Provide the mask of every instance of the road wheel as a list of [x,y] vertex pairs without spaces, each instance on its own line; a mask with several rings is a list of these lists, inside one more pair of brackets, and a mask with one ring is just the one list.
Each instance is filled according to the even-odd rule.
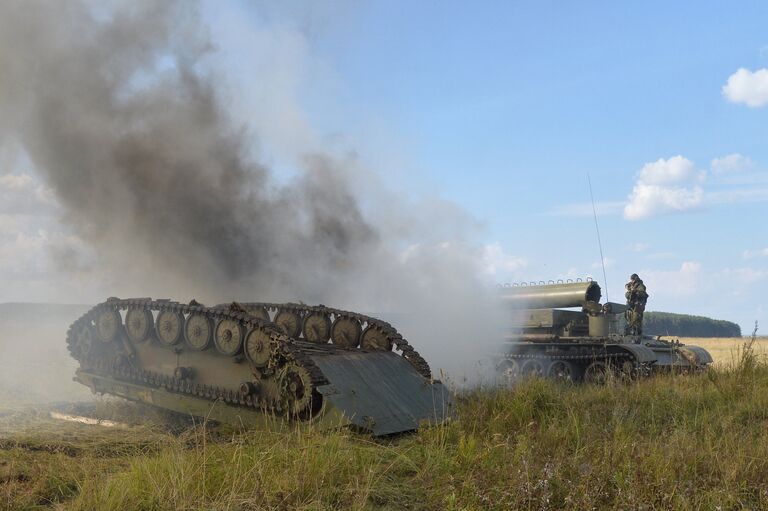
[[184,323],[184,317],[182,313],[171,311],[163,311],[158,314],[155,325],[156,335],[158,339],[163,345],[170,346],[177,344],[182,338]]
[[303,327],[303,335],[305,339],[311,342],[322,343],[327,343],[331,334],[331,322],[329,316],[322,313],[314,312],[306,316]]
[[545,376],[544,366],[541,360],[535,359],[529,359],[524,362],[521,369],[521,373],[524,378],[541,378]]
[[126,313],[124,325],[126,333],[131,341],[136,342],[143,342],[149,335],[153,326],[153,317],[151,312],[142,308],[130,308]]
[[242,345],[244,336],[243,327],[235,319],[224,318],[218,321],[215,331],[214,342],[219,352],[225,355],[234,356],[239,352]]
[[188,344],[193,350],[202,351],[208,347],[212,338],[213,328],[211,319],[202,314],[192,314],[187,318],[184,329],[185,338]]
[[498,380],[500,385],[507,388],[511,388],[520,378],[520,366],[516,360],[512,359],[505,359],[498,364],[497,369]]
[[298,338],[302,326],[300,315],[295,311],[287,309],[283,309],[276,314],[274,322],[276,326],[286,334],[289,338]]
[[547,377],[551,379],[565,383],[573,383],[576,379],[576,371],[575,367],[571,362],[564,360],[554,360],[547,371]]
[[265,367],[268,363],[272,354],[272,343],[270,335],[265,331],[259,328],[257,328],[250,331],[247,336],[245,342],[245,353],[248,359],[257,367]]
[[584,376],[584,381],[587,383],[602,385],[608,383],[614,376],[613,367],[604,361],[595,361],[587,366]]
[[366,350],[377,351],[390,351],[392,348],[392,342],[383,330],[373,325],[371,325],[366,328],[362,335],[361,342],[361,348]]
[[359,345],[362,329],[360,323],[357,319],[348,317],[339,317],[334,323],[332,328],[331,335],[333,344],[346,348],[354,348]]
[[119,312],[113,309],[104,309],[99,314],[96,320],[96,333],[99,340],[106,343],[110,342],[115,339],[119,330],[122,321]]

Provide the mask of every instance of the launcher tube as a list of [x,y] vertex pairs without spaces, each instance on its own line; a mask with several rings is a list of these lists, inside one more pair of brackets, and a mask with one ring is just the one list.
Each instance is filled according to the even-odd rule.
[[533,286],[505,286],[501,288],[501,298],[507,304],[517,309],[560,308],[583,307],[589,302],[599,303],[601,295],[601,288],[594,280],[585,282],[565,283]]

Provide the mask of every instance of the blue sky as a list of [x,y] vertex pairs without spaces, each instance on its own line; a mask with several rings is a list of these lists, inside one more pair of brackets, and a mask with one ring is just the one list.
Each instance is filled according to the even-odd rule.
[[[603,282],[587,180],[591,176],[606,260],[610,298],[619,302],[626,276],[637,271],[650,287],[649,309],[700,314],[737,321],[748,334],[757,319],[768,331],[768,228],[768,33],[768,2],[394,2],[259,2],[202,0],[201,13],[216,48],[208,64],[229,87],[232,115],[255,132],[253,151],[287,182],[304,153],[318,150],[354,155],[397,199],[449,202],[475,221],[461,231],[484,249],[485,279],[490,283],[592,276]],[[23,276],[44,265],[42,249],[56,239],[78,244],[38,219],[26,221],[24,232],[8,216],[23,209],[23,196],[36,195],[42,203],[51,202],[45,189],[28,177],[0,174],[0,260],[8,274]],[[7,278],[0,300],[57,298],[42,284]],[[363,204],[370,189],[358,189]]]
[[[295,88],[308,121],[319,134],[355,152],[392,187],[416,197],[437,196],[455,202],[481,223],[476,239],[492,248],[496,280],[535,280],[592,275],[603,281],[586,177],[590,175],[597,205],[611,299],[621,300],[621,287],[630,273],[638,271],[650,286],[650,308],[708,315],[740,322],[746,334],[756,319],[768,328],[764,288],[768,282],[768,242],[765,221],[768,203],[768,100],[761,101],[768,83],[758,72],[768,66],[768,4],[761,2],[640,2],[479,2],[368,2],[336,4],[307,13],[299,7],[265,13],[258,5],[231,5],[254,26],[280,26],[301,34],[306,65]],[[205,9],[214,26],[228,26],[219,3]],[[726,91],[727,80],[743,67],[748,76]],[[634,210],[626,206],[637,187]]]

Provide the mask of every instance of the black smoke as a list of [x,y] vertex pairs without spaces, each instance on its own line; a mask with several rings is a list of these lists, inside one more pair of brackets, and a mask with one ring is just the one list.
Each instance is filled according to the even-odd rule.
[[17,142],[54,192],[64,211],[63,221],[94,249],[96,263],[128,279],[144,281],[153,289],[184,287],[184,291],[215,295],[269,294],[315,300],[345,271],[377,244],[377,232],[363,217],[354,195],[328,155],[316,154],[306,158],[306,165],[289,184],[277,186],[269,169],[252,156],[247,128],[233,123],[213,77],[201,70],[200,59],[213,50],[192,2],[147,1],[116,3],[106,7],[74,1],[2,2],[0,12],[0,138]]
[[[407,194],[408,186],[390,193],[374,177],[363,183],[348,160],[314,148],[289,180],[277,179],[258,150],[259,133],[232,120],[237,106],[206,63],[217,54],[193,1],[146,0],[87,3],[76,0],[0,1],[0,148],[17,147],[54,193],[62,217],[57,220],[90,250],[85,256],[67,246],[55,253],[63,274],[88,274],[82,282],[84,296],[70,296],[66,301],[80,303],[107,298],[87,294],[97,288],[116,296],[147,296],[222,302],[233,300],[300,300],[374,313],[398,312],[398,327],[430,361],[436,374],[439,368],[456,369],[455,374],[480,371],[472,364],[487,353],[501,337],[501,320],[496,301],[478,279],[484,250],[473,238],[482,226],[454,204],[439,198],[415,206]],[[266,68],[251,78],[255,83],[275,70]]]

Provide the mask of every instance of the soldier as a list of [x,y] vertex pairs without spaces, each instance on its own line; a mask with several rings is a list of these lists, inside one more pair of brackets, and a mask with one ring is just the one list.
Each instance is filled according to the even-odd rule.
[[627,324],[625,330],[625,334],[630,335],[642,335],[642,322],[643,314],[648,297],[648,293],[644,284],[637,274],[632,274],[629,281],[625,286],[626,291],[625,294],[627,301],[627,309],[626,314]]

